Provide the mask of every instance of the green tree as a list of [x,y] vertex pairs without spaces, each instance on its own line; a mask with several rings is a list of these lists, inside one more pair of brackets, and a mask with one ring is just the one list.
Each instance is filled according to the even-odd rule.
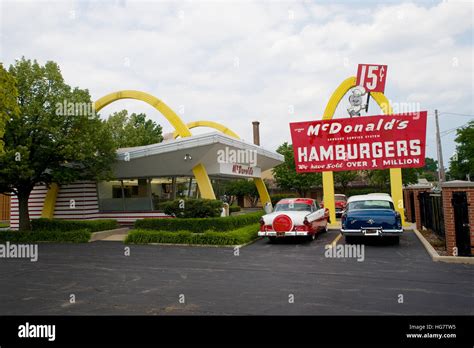
[[162,133],[162,127],[151,120],[146,120],[146,115],[142,113],[138,114],[132,113],[129,117],[127,110],[121,110],[123,111],[113,113],[106,121],[108,127],[112,134],[116,148],[140,146],[152,144],[161,142],[163,140]]
[[449,173],[450,178],[453,179],[465,180],[469,177],[470,179],[474,178],[474,120],[471,121],[465,126],[457,130],[457,136],[454,141],[457,143],[456,150],[456,155],[451,158]]
[[28,198],[35,185],[44,184],[48,186],[52,183],[62,184],[82,179],[104,179],[111,176],[111,167],[116,155],[112,137],[105,125],[93,111],[91,99],[88,91],[68,86],[64,81],[58,65],[49,61],[43,67],[36,62],[22,58],[9,68],[10,75],[16,79],[18,92],[17,102],[20,116],[10,118],[6,125],[3,138],[5,151],[0,157],[0,192],[16,194],[19,202],[19,221],[21,230],[31,230],[28,208]]
[[[390,172],[388,168],[384,170],[371,170],[366,172],[370,184],[383,192],[387,191],[389,187],[390,183]],[[418,178],[422,170],[421,168],[402,168],[402,181],[403,185],[406,185],[418,182]]]
[[2,63],[0,63],[0,154],[2,154],[4,145],[3,137],[6,123],[11,119],[18,118],[19,114],[19,108],[17,102],[18,93],[15,78],[5,70]]
[[429,181],[435,181],[437,180],[438,162],[432,158],[427,157],[425,160],[425,165],[422,169],[422,171],[420,175],[420,177],[424,178]]
[[417,183],[421,173],[422,173],[422,168],[402,168],[402,181],[403,185],[407,185]]
[[297,173],[294,158],[293,146],[285,142],[277,150],[277,152],[284,156],[284,162],[273,169],[273,175],[278,186],[283,189],[290,190],[296,190],[301,197],[306,197],[307,194],[311,187],[322,185],[322,177],[321,173]]
[[239,205],[243,206],[243,199],[247,197],[250,202],[252,207],[254,207],[257,205],[259,197],[258,191],[254,182],[250,180],[245,179],[235,180],[230,181],[226,184],[225,195],[236,196]]
[[339,172],[334,172],[334,179],[335,183],[340,185],[342,190],[342,193],[346,193],[347,189],[349,183],[357,179],[359,175],[360,174],[356,171],[337,171]]
[[438,161],[437,161],[432,158],[427,157],[425,160],[425,166],[423,167],[423,171],[426,172],[437,172],[438,170]]

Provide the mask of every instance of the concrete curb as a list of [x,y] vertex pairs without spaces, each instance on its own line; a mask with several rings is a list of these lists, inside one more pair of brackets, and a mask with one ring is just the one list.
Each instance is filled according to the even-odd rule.
[[456,256],[440,256],[430,243],[429,243],[417,229],[413,229],[418,238],[423,245],[433,261],[436,262],[455,263],[470,264],[474,264],[474,257]]
[[103,240],[103,239],[112,235],[123,234],[128,234],[130,229],[126,227],[125,228],[121,228],[110,230],[95,232],[92,233],[89,242],[93,242]]

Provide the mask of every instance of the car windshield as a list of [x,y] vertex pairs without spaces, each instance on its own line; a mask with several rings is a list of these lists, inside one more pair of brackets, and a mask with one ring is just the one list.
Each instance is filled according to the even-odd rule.
[[365,209],[389,209],[393,210],[394,208],[393,203],[389,201],[383,200],[366,200],[364,201],[359,201],[351,202],[349,203],[347,208],[348,210]]
[[302,203],[280,203],[276,205],[275,210],[276,211],[311,211],[311,205]]

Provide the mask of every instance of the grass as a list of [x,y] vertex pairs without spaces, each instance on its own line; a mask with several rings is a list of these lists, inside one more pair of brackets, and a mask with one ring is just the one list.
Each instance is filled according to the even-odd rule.
[[80,230],[70,231],[66,232],[60,231],[39,231],[31,232],[9,231],[0,231],[0,242],[25,243],[45,242],[72,243],[85,243],[89,241],[91,236],[91,232],[86,229],[82,229]]
[[189,244],[212,245],[219,245],[224,246],[245,244],[256,239],[259,228],[259,224],[253,224],[225,232],[206,231],[201,233],[199,233],[188,231],[170,231],[148,230],[140,229],[132,230],[128,235],[124,243],[131,244],[165,243],[172,244]]
[[221,233],[224,231],[230,231],[253,224],[258,223],[264,212],[264,210],[256,212],[235,216],[212,218],[169,218],[147,219],[137,220],[135,223],[135,229],[140,230],[166,231],[171,232],[186,231],[198,233],[202,233],[210,231],[215,231]]
[[50,242],[61,243],[85,243],[90,240],[92,232],[114,229],[118,226],[116,220],[91,220],[81,221],[50,219],[41,218],[31,220],[32,227],[32,231],[28,232],[7,230],[8,231],[0,231],[0,242],[23,243]]
[[116,220],[109,219],[89,220],[68,220],[52,219],[40,218],[31,220],[32,228],[34,232],[41,231],[61,231],[63,232],[80,230],[84,229],[93,232],[109,230],[115,229],[119,226]]

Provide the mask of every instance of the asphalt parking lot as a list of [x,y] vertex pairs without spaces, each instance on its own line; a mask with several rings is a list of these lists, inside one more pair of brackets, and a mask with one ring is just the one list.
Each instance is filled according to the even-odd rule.
[[[124,244],[117,242],[98,242],[86,244],[40,244],[38,262],[15,259],[0,259],[0,315],[56,315],[61,314],[84,315],[131,314],[159,315],[176,314],[193,315],[299,314],[306,315],[378,315],[395,314],[474,315],[474,269],[473,265],[433,263],[413,232],[409,231],[402,236],[399,246],[373,242],[364,246],[364,259],[361,263],[355,258],[325,258],[325,245],[334,241],[339,232],[330,231],[312,242],[290,241],[271,244],[266,240],[260,240],[239,250],[239,255],[231,248],[192,247],[147,245],[130,247],[130,256],[124,256]],[[75,296],[75,303],[70,303],[71,294]],[[337,243],[344,245],[344,238]]]

